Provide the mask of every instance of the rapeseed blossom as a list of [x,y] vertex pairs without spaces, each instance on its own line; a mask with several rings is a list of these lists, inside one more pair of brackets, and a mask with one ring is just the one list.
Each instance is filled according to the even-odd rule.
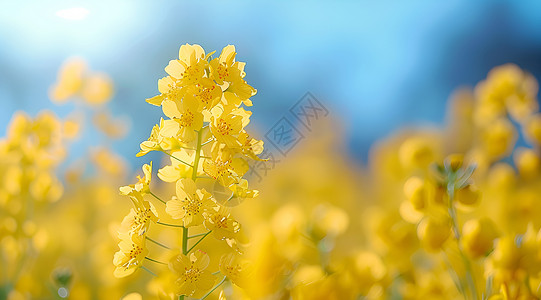
[[[239,282],[238,267],[225,266],[222,258],[222,280],[212,289],[217,277],[207,270],[212,259],[217,261],[219,257],[202,252],[200,245],[209,234],[241,255],[241,245],[246,243],[240,224],[233,216],[229,201],[242,197],[253,198],[258,195],[258,191],[248,189],[248,181],[242,178],[249,168],[247,159],[256,159],[263,149],[263,142],[252,138],[245,131],[252,113],[245,110],[241,105],[253,105],[249,99],[256,91],[244,81],[244,63],[235,62],[235,46],[226,46],[219,57],[211,60],[212,53],[206,54],[201,46],[185,44],[180,47],[178,59],[171,60],[165,69],[168,76],[159,80],[158,87],[160,94],[147,100],[150,104],[161,107],[166,119],[162,119],[153,129],[149,139],[141,143],[139,157],[151,151],[160,151],[170,156],[171,164],[158,170],[158,178],[167,183],[175,183],[175,194],[166,201],[155,194],[150,186],[152,173],[152,164],[143,166],[144,175],[136,184],[122,187],[121,193],[131,198],[135,207],[120,227],[130,224],[131,228],[119,230],[120,251],[115,254],[116,276],[120,277],[132,274],[134,269],[141,267],[148,270],[143,264],[144,259],[156,264],[166,264],[152,257],[145,244],[149,229],[157,225],[179,230],[181,241],[177,252],[168,262],[170,275],[163,275],[168,270],[162,270],[159,275],[170,278],[162,283],[162,290],[170,290],[180,297],[206,297],[227,279]],[[218,196],[212,181],[224,187],[229,198],[217,200]],[[164,207],[165,214],[156,211],[153,205],[144,198],[150,196]],[[171,248],[153,239],[147,239],[167,250]],[[190,230],[198,230],[195,234],[189,235]],[[171,219],[169,223],[161,220]]]
[[[49,94],[53,103],[78,102],[74,111],[62,119],[47,110],[32,117],[21,112],[15,114],[0,145],[0,299],[68,298],[73,299],[507,299],[541,299],[541,188],[541,120],[537,97],[538,87],[534,76],[512,64],[496,67],[475,88],[458,90],[451,99],[444,127],[404,129],[380,141],[372,148],[367,167],[355,167],[343,147],[343,132],[334,120],[322,119],[313,122],[312,132],[317,138],[306,138],[277,163],[262,158],[264,143],[250,129],[252,98],[257,91],[246,82],[246,64],[238,61],[235,47],[229,44],[219,53],[207,53],[201,46],[185,44],[165,68],[166,76],[158,80],[158,95],[145,100],[163,112],[146,141],[141,142],[138,158],[152,151],[163,153],[163,161],[145,163],[131,184],[125,179],[128,172],[125,160],[107,145],[128,133],[128,124],[107,110],[114,90],[108,75],[91,70],[83,59],[69,59],[61,68]],[[71,144],[84,137],[89,125],[108,142],[96,146],[73,161],[65,161]],[[252,162],[274,164],[263,177],[252,169]]]

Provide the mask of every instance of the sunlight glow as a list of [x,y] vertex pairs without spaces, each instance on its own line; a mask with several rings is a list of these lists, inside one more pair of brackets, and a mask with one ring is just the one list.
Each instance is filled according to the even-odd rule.
[[64,19],[70,20],[77,21],[85,19],[88,15],[89,14],[89,10],[83,7],[76,7],[72,8],[69,8],[60,10],[56,12],[56,16],[57,16]]

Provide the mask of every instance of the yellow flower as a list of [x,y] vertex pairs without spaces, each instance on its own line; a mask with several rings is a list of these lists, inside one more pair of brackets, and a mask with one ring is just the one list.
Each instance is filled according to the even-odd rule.
[[240,79],[244,64],[240,63],[242,67],[242,69],[238,67],[239,63],[237,63],[235,67],[233,67],[236,54],[234,45],[229,45],[224,47],[219,57],[214,59],[210,62],[211,78],[216,81],[219,85],[223,85],[225,81],[226,82],[231,82]]
[[242,177],[249,169],[248,163],[244,159],[237,157],[232,157],[230,152],[222,145],[215,143],[212,149],[211,158],[205,158],[203,165],[203,169],[205,173],[217,181],[222,185],[227,187],[233,184],[239,183]]
[[104,111],[103,112],[99,112],[94,115],[92,119],[93,125],[108,137],[110,138],[117,139],[125,136],[129,129],[129,122],[122,118],[113,118],[108,112]]
[[538,113],[529,118],[525,123],[524,127],[523,128],[524,134],[527,140],[531,143],[539,147],[541,146],[541,114]]
[[179,60],[171,60],[165,70],[170,76],[179,81],[179,85],[195,84],[202,78],[205,73],[205,69],[208,64],[207,58],[213,53],[211,53],[205,56],[205,52],[201,46],[196,44],[192,45],[187,44],[180,46],[179,53]]
[[241,179],[239,183],[230,185],[228,189],[233,192],[223,203],[221,201],[220,203],[227,206],[232,206],[235,204],[239,204],[243,200],[249,198],[256,198],[259,194],[259,190],[252,190],[248,188],[248,181],[245,179]]
[[52,100],[57,103],[62,103],[66,101],[71,97],[77,94],[80,90],[82,86],[84,74],[87,68],[86,62],[80,58],[72,58],[65,61],[58,73],[57,80],[50,90],[49,95]]
[[212,112],[212,115],[210,125],[210,129],[212,133],[218,142],[225,144],[229,147],[238,147],[239,143],[237,142],[237,138],[244,126],[243,125],[244,119],[242,115],[237,112],[241,112],[236,109],[225,108],[217,106]]
[[481,139],[482,146],[489,159],[493,160],[497,160],[509,154],[512,150],[517,138],[515,129],[511,122],[504,118],[500,118],[488,123],[482,128]]
[[64,188],[61,182],[53,175],[48,172],[38,172],[30,183],[29,190],[34,199],[38,201],[43,201],[54,202],[60,199],[64,191]]
[[142,168],[144,176],[142,177],[138,176],[138,181],[137,183],[133,185],[123,186],[120,188],[120,193],[123,195],[129,195],[135,192],[140,193],[144,195],[150,193],[150,190],[149,185],[151,180],[152,170],[152,162],[149,163],[151,164],[144,164]]
[[320,204],[313,209],[311,219],[311,234],[316,240],[320,240],[326,237],[330,237],[333,238],[345,232],[348,227],[349,223],[349,218],[346,212],[339,208],[331,205],[325,204]]
[[199,83],[187,87],[186,94],[194,95],[199,104],[202,109],[210,110],[217,105],[220,101],[222,97],[222,89],[211,80],[207,78],[202,78]]
[[197,250],[188,256],[181,254],[173,257],[169,262],[169,269],[179,278],[175,281],[176,293],[179,295],[185,295],[191,297],[200,298],[209,290],[213,287],[216,278],[207,270],[206,270],[210,262],[209,256],[205,253],[199,250]]
[[111,99],[113,92],[113,85],[112,81],[107,74],[98,72],[89,72],[85,61],[79,58],[73,58],[67,60],[60,69],[55,83],[51,88],[49,94],[52,101],[58,103],[66,102],[70,98],[74,96],[81,96],[88,104],[95,105],[101,105],[107,102]]
[[107,148],[103,147],[102,148],[94,149],[91,153],[91,158],[93,162],[99,170],[104,172],[109,175],[116,177],[120,177],[124,176],[127,171],[127,164],[125,160],[119,155],[114,153]]
[[521,177],[527,180],[534,179],[539,175],[541,168],[541,159],[537,153],[533,149],[519,148],[514,152],[514,158],[515,164]]
[[148,254],[148,250],[145,245],[145,237],[137,235],[127,235],[120,241],[119,246],[120,250],[116,252],[114,256],[113,263],[116,268],[114,272],[114,276],[118,278],[125,277],[130,275],[141,266],[142,261],[147,254]]
[[517,66],[513,64],[506,64],[492,69],[487,76],[487,79],[478,84],[475,91],[480,107],[479,112],[482,113],[477,116],[478,120],[482,122],[485,120],[490,121],[495,118],[500,117],[507,112],[516,120],[520,121],[538,109],[538,105],[536,99],[538,88],[535,78],[523,71]]
[[215,80],[217,84],[221,85],[225,88],[224,95],[227,103],[225,104],[237,107],[242,103],[248,106],[253,105],[249,99],[251,96],[255,95],[257,91],[242,79],[245,75],[244,70],[245,63],[235,62],[236,51],[234,45],[229,45],[224,47],[219,58],[215,58],[210,62],[211,78]]
[[455,200],[462,205],[471,206],[476,205],[479,201],[481,195],[479,190],[474,186],[473,185],[469,185],[465,187],[456,191]]
[[134,204],[135,208],[131,209],[129,214],[124,218],[121,224],[119,231],[119,235],[121,236],[134,234],[139,235],[144,235],[148,230],[151,222],[156,222],[158,219],[158,214],[152,203],[147,201],[143,200],[140,194],[135,193],[130,196]]
[[[149,152],[152,151],[161,150],[161,148],[159,144],[160,140],[159,131],[160,127],[159,125],[155,125],[152,129],[150,136],[147,141],[143,141],[140,145],[140,152],[136,153],[136,157],[140,157],[145,155]],[[160,121],[163,122],[163,119]]]
[[92,105],[102,105],[109,101],[112,97],[113,93],[113,85],[112,81],[107,74],[101,73],[95,73],[87,76],[82,87],[81,95],[86,101],[88,103]]
[[239,144],[240,142],[240,149],[243,154],[248,157],[255,160],[262,161],[257,155],[261,154],[264,149],[264,143],[262,140],[258,140],[250,137],[250,135],[243,129],[239,134],[238,139]]
[[213,234],[218,240],[231,239],[235,238],[235,234],[240,231],[240,224],[234,219],[232,217],[228,208],[220,206],[221,207],[216,207],[208,211],[204,223],[205,227],[209,230],[212,230]]
[[230,253],[228,254],[224,254],[220,259],[219,267],[222,274],[226,276],[235,284],[240,287],[244,287],[250,282],[248,281],[252,268],[250,263],[239,255],[235,253]]
[[195,226],[203,223],[204,217],[204,213],[212,209],[216,204],[209,193],[204,189],[197,189],[194,180],[187,178],[183,178],[176,182],[176,193],[177,197],[175,197],[166,203],[166,212],[175,219],[182,219],[185,227]]
[[425,168],[431,163],[439,159],[440,153],[438,141],[424,136],[414,136],[405,140],[399,147],[398,152],[400,162],[406,170],[421,169]]
[[359,284],[360,289],[362,294],[366,294],[371,287],[384,279],[387,273],[386,267],[380,257],[374,253],[367,251],[360,251],[352,257],[351,267],[356,280]]
[[[189,163],[193,163],[195,156],[195,151],[191,150],[181,149],[171,153],[171,164],[159,169],[158,173],[158,177],[162,180],[166,182],[175,182],[181,178],[191,177],[193,168],[179,161],[180,160]],[[202,167],[203,160],[199,160],[198,175],[203,174]]]
[[435,252],[439,251],[442,247],[449,237],[451,233],[451,225],[448,219],[437,219],[433,217],[426,217],[419,223],[417,230],[418,236],[422,244],[428,251]]
[[161,94],[150,98],[146,99],[146,102],[156,106],[161,106],[164,100],[179,101],[183,98],[184,92],[180,87],[177,87],[177,83],[170,75],[165,77],[158,80],[158,89]]
[[404,193],[407,199],[412,205],[416,210],[423,210],[428,203],[427,192],[425,186],[425,182],[420,178],[416,176],[412,176],[406,181],[404,185]]
[[141,300],[143,299],[141,295],[142,294],[137,293],[133,292],[135,293],[131,293],[123,297],[121,300]]
[[470,256],[474,258],[478,258],[490,252],[493,247],[494,241],[499,235],[493,222],[487,218],[480,218],[469,220],[464,224],[461,241],[465,252]]
[[188,143],[194,140],[196,136],[196,130],[200,130],[203,125],[203,115],[199,108],[199,104],[193,95],[186,95],[180,103],[169,100],[164,100],[162,104],[162,108],[165,115],[171,119],[165,120],[162,127],[160,125],[160,135],[164,137],[178,137],[183,143]]

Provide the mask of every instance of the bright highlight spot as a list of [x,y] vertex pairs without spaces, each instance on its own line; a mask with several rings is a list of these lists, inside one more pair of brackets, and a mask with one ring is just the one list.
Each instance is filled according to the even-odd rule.
[[58,295],[62,298],[66,298],[68,295],[69,294],[67,289],[63,287],[62,287],[58,289]]
[[77,7],[73,8],[63,9],[56,12],[56,16],[57,16],[64,19],[77,21],[85,19],[88,15],[89,14],[89,10],[83,7]]

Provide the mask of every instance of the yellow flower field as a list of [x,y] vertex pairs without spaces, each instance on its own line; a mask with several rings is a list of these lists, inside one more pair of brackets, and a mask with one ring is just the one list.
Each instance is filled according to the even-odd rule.
[[[538,99],[538,81],[532,74],[514,64],[495,65],[474,88],[457,89],[447,103],[446,122],[440,126],[413,126],[397,130],[371,146],[368,162],[361,166],[346,149],[346,136],[341,117],[328,112],[317,99],[311,102],[312,113],[326,116],[310,120],[309,134],[298,140],[277,141],[250,124],[259,116],[251,112],[265,99],[251,82],[243,51],[230,44],[216,51],[194,44],[180,44],[178,55],[162,62],[164,70],[153,95],[143,95],[133,103],[161,113],[133,153],[145,160],[134,173],[128,168],[130,157],[122,157],[109,145],[119,138],[132,134],[125,119],[114,115],[109,107],[116,101],[113,77],[91,67],[83,58],[67,58],[50,86],[48,98],[57,106],[74,102],[74,109],[64,119],[45,109],[34,116],[23,111],[15,112],[0,143],[0,299],[223,299],[541,299],[541,116]],[[101,140],[76,159],[71,155],[78,142],[87,138],[90,130]],[[88,118],[92,128],[83,128]]]

